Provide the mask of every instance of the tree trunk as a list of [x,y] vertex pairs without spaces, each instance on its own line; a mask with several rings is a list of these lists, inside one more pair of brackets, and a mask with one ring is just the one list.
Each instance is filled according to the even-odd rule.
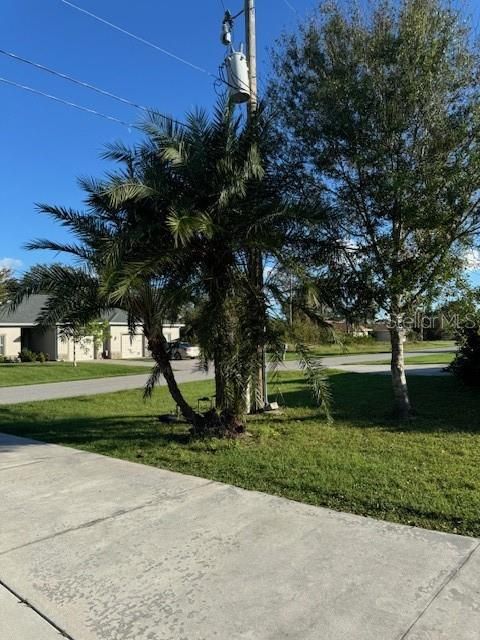
[[76,342],[74,338],[73,340],[73,367],[77,367],[76,349]]
[[222,411],[225,407],[225,390],[224,377],[223,373],[221,369],[221,355],[216,348],[214,355],[215,388],[215,405],[218,411]]
[[394,397],[394,414],[401,418],[408,418],[411,413],[411,407],[406,378],[404,356],[404,332],[400,316],[392,313],[391,320],[391,327],[390,331],[391,337],[391,349],[392,353],[391,360],[391,368],[392,382]]
[[169,356],[166,347],[166,340],[163,336],[159,338],[148,339],[148,347],[152,354],[153,359],[159,367],[164,378],[167,384],[168,389],[172,398],[179,408],[184,418],[190,423],[195,426],[201,417],[192,408],[185,399],[177,384],[171,365]]
[[251,306],[250,311],[252,336],[255,338],[254,352],[254,356],[256,363],[255,372],[252,378],[250,399],[251,407],[250,405],[251,412],[256,413],[264,410],[267,400],[265,396],[265,339],[266,309],[264,297],[264,275],[263,271],[264,267],[261,251],[257,249],[253,249],[250,254],[249,259],[249,278],[254,295],[251,295]]

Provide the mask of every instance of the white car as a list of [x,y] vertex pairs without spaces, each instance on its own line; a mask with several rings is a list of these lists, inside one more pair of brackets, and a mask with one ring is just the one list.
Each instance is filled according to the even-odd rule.
[[169,351],[171,359],[177,360],[190,359],[198,358],[200,355],[200,351],[199,347],[191,345],[190,343],[184,342],[172,342],[169,346]]

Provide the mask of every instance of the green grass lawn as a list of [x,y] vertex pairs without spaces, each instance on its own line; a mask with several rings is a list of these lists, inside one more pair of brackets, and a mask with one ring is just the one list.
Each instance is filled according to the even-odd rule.
[[52,362],[50,363],[42,363],[0,364],[0,387],[37,384],[54,382],[69,381],[138,374],[139,373],[148,373],[149,369],[141,366],[129,366],[117,364],[107,364],[99,362],[80,362],[76,368],[72,363]]
[[[157,389],[152,400],[144,403],[139,390],[99,396],[4,406],[0,413],[0,431],[36,438],[120,458],[213,479],[313,504],[418,526],[476,536],[480,534],[480,393],[465,389],[453,378],[418,377],[410,380],[411,395],[419,416],[408,424],[400,425],[388,417],[391,398],[389,377],[334,372],[330,374],[335,403],[335,423],[327,425],[312,404],[302,378],[295,372],[282,374],[279,401],[286,407],[282,415],[269,414],[249,419],[250,436],[236,441],[190,441],[185,425],[165,425],[158,422],[156,414],[172,408],[165,388]],[[188,397],[193,400],[213,390],[210,382],[184,384]]]
[[[431,364],[448,365],[454,360],[454,353],[444,353],[440,352],[435,354],[434,353],[426,355],[412,356],[407,356],[405,359],[405,364],[409,365],[424,364]],[[389,358],[384,360],[360,362],[355,364],[376,365],[383,365],[390,364]]]
[[[372,340],[367,342],[348,344],[343,345],[337,344],[313,345],[310,347],[313,353],[319,357],[341,355],[354,354],[391,353],[391,347],[389,342],[376,342]],[[421,342],[409,342],[405,344],[405,351],[419,351],[431,349],[451,348],[455,347],[454,341],[423,341]],[[294,352],[287,352],[286,357],[287,360],[294,360],[298,359],[298,355]]]

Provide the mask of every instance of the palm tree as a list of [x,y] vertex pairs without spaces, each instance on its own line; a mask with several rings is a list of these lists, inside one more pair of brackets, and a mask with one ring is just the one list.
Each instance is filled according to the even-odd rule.
[[[235,118],[229,105],[221,102],[211,121],[203,110],[190,114],[185,129],[173,128],[163,117],[153,114],[142,127],[147,135],[145,143],[134,152],[137,158],[156,158],[147,172],[142,165],[140,176],[134,171],[135,185],[130,174],[121,182],[114,182],[108,193],[113,203],[124,206],[134,197],[137,204],[146,200],[153,204],[164,198],[164,193],[158,189],[159,173],[163,175],[166,166],[177,191],[167,219],[167,224],[179,253],[185,257],[190,277],[189,285],[198,300],[202,299],[199,336],[205,362],[214,361],[216,404],[217,411],[237,425],[245,411],[246,387],[255,369],[258,340],[265,340],[264,327],[267,322],[265,292],[253,285],[249,273],[248,257],[253,247],[281,247],[281,236],[275,233],[271,223],[272,213],[282,206],[266,171],[260,149],[250,127],[242,128],[241,118]],[[109,148],[108,158],[125,160],[125,150],[122,145]],[[148,259],[143,262],[145,270],[156,269]]]
[[[147,197],[140,201],[140,192],[145,196],[146,190],[138,180],[138,175],[146,175],[153,161],[158,165],[158,159],[142,156],[123,148],[122,170],[108,176],[106,180],[81,179],[80,184],[86,194],[86,212],[45,204],[37,206],[40,212],[49,216],[70,231],[75,239],[73,243],[56,243],[44,238],[30,243],[26,248],[50,250],[63,253],[77,261],[77,266],[55,265],[38,265],[29,270],[19,283],[13,305],[18,305],[22,299],[36,293],[47,293],[49,299],[39,318],[40,323],[46,326],[60,322],[74,326],[87,324],[115,306],[127,311],[131,330],[141,324],[156,364],[146,388],[146,395],[150,394],[160,375],[164,376],[170,393],[186,420],[195,426],[202,419],[186,401],[177,384],[170,363],[167,343],[162,330],[165,319],[174,318],[183,299],[184,286],[189,277],[183,269],[182,256],[176,249],[173,237],[166,224],[174,187],[167,172],[156,171],[157,178],[163,181],[164,202],[150,203]],[[122,205],[115,202],[115,189],[123,193],[130,188],[131,198]],[[155,261],[155,270],[145,268],[148,260]],[[141,261],[143,269],[137,271],[134,266]],[[109,148],[105,154],[111,156],[114,152]]]
[[[37,266],[24,276],[16,301],[35,292],[49,293],[50,298],[41,318],[42,323],[65,322],[84,324],[99,317],[101,311],[116,306],[127,311],[131,328],[141,324],[156,365],[145,392],[150,394],[160,375],[165,377],[171,395],[195,433],[235,433],[242,431],[247,385],[258,369],[258,345],[264,345],[269,337],[266,290],[258,285],[262,278],[253,278],[249,256],[256,251],[281,259],[289,216],[280,198],[275,173],[268,163],[268,126],[261,116],[245,127],[229,106],[222,101],[211,120],[202,110],[191,114],[184,128],[153,112],[141,126],[146,138],[132,149],[120,143],[107,146],[103,158],[117,162],[119,168],[102,180],[83,179],[79,182],[86,194],[87,211],[81,212],[41,204],[40,210],[70,230],[76,239],[74,243],[58,244],[45,239],[32,242],[30,248],[64,252],[80,261],[80,266]],[[175,318],[185,303],[199,301],[199,336],[205,367],[212,358],[215,370],[216,410],[204,415],[197,414],[183,397],[170,365],[166,341],[162,329],[166,319]]]

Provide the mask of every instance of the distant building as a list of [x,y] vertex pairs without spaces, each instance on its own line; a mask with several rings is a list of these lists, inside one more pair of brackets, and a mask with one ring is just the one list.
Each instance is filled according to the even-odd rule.
[[[61,337],[61,324],[46,328],[39,327],[38,318],[48,299],[47,295],[33,295],[22,303],[15,311],[10,313],[6,305],[0,306],[0,356],[15,358],[23,348],[47,354],[51,360],[60,360],[69,361],[73,360],[73,340]],[[142,328],[138,327],[136,332],[133,336],[129,334],[127,314],[119,309],[114,309],[100,319],[108,321],[110,337],[99,348],[95,348],[93,338],[86,337],[78,342],[75,349],[77,360],[94,360],[102,357],[102,354],[111,359],[120,359],[143,358],[149,355]],[[185,325],[180,323],[167,323],[162,330],[168,342],[180,339],[180,329]]]
[[327,320],[327,322],[336,333],[341,334],[346,334],[350,335],[354,337],[369,337],[372,333],[372,328],[361,324],[350,323],[345,320]]

